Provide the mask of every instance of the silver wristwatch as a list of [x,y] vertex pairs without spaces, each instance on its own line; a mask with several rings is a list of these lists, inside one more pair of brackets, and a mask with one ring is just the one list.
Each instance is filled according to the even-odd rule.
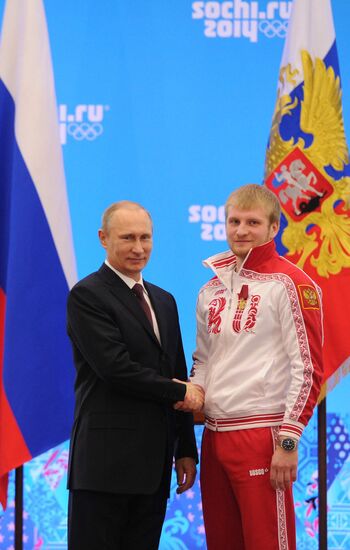
[[296,450],[298,446],[298,440],[290,437],[279,437],[277,441],[279,446],[284,450],[288,452],[291,452]]

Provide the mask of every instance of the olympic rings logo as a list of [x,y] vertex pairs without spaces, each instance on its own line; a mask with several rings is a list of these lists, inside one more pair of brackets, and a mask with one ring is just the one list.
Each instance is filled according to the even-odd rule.
[[67,133],[72,136],[75,140],[81,141],[85,139],[89,141],[93,141],[103,133],[103,128],[102,124],[98,123],[92,123],[84,122],[80,123],[72,122],[67,125]]
[[275,20],[271,21],[267,20],[263,20],[259,22],[259,30],[268,38],[275,38],[273,37],[285,38],[287,32],[288,24],[288,20],[284,21]]

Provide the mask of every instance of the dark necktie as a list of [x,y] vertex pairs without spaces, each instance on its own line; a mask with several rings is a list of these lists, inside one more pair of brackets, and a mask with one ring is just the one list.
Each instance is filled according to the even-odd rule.
[[141,284],[137,283],[133,286],[132,290],[138,299],[141,306],[153,329],[153,322],[150,308],[144,296],[144,292],[143,287]]

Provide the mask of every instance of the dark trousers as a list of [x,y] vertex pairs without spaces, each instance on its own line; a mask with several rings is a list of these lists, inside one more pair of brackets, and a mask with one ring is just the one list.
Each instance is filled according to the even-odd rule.
[[166,510],[167,496],[167,487],[162,483],[157,492],[151,495],[122,495],[80,490],[71,490],[69,498],[68,525],[68,550],[158,550],[159,541]]

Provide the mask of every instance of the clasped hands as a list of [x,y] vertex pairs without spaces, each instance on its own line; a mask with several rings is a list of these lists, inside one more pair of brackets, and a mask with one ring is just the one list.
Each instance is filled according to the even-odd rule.
[[186,392],[185,397],[183,401],[179,401],[174,404],[174,409],[179,410],[186,412],[199,412],[202,410],[204,403],[204,391],[202,387],[198,385],[189,382],[185,382],[177,379],[172,380],[186,385]]

